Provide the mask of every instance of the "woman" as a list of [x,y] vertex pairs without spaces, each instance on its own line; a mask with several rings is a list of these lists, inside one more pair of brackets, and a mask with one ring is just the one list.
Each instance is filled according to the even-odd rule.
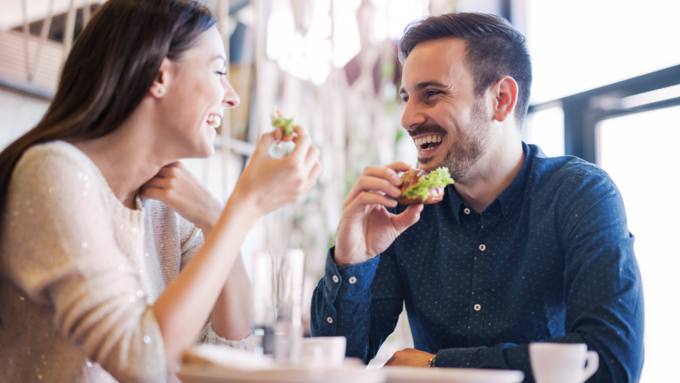
[[212,341],[243,340],[249,333],[247,282],[239,256],[239,248],[247,232],[261,216],[298,199],[313,187],[321,171],[318,150],[312,145],[306,131],[298,127],[295,151],[282,160],[270,158],[267,150],[276,137],[265,133],[223,210],[176,160],[182,158],[211,156],[215,132],[225,108],[236,107],[240,100],[225,78],[226,56],[222,41],[208,10],[194,2],[175,0],[111,0],[102,6],[76,41],[64,67],[57,93],[41,123],[0,154],[0,212],[3,216],[0,261],[0,381],[106,382],[121,381],[149,382],[175,380],[171,370],[208,322],[208,336]]

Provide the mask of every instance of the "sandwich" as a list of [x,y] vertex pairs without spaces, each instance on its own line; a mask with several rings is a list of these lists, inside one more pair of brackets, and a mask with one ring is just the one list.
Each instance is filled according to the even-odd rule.
[[446,167],[440,167],[428,173],[420,169],[412,169],[407,171],[402,174],[401,178],[403,182],[401,186],[401,194],[398,199],[398,202],[405,205],[420,204],[431,204],[436,203],[442,200],[444,196],[446,186],[455,183]]
[[293,127],[293,118],[288,118],[279,110],[275,107],[272,113],[271,118],[272,124],[279,132],[280,137],[279,141],[284,142],[292,141],[294,132]]

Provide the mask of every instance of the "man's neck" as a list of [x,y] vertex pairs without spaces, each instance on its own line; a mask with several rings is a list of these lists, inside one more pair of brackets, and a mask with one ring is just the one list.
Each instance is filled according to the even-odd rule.
[[500,147],[488,149],[487,155],[480,159],[464,178],[460,181],[456,180],[454,187],[461,199],[477,212],[482,213],[515,179],[520,172],[524,162],[525,155],[520,140],[514,140],[510,143],[502,143]]

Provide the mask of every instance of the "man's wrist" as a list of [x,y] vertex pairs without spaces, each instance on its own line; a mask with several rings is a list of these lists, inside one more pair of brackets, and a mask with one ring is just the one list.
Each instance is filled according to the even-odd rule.
[[428,360],[428,364],[430,368],[432,368],[436,367],[435,362],[436,364],[436,353],[433,357]]

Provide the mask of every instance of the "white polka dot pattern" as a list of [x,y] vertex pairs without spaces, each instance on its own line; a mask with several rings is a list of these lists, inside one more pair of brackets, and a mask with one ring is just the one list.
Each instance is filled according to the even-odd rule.
[[[420,221],[401,235],[387,251],[370,261],[338,269],[333,260],[333,248],[328,255],[326,274],[315,291],[312,308],[312,335],[317,336],[342,335],[347,336],[347,355],[362,358],[366,363],[374,357],[383,341],[391,334],[405,303],[416,349],[437,353],[437,366],[513,369],[524,371],[527,383],[533,381],[528,356],[528,343],[538,341],[585,343],[600,354],[600,369],[588,382],[634,381],[639,379],[643,357],[643,305],[639,271],[633,250],[633,236],[629,233],[621,195],[607,174],[598,167],[574,157],[546,158],[537,146],[524,144],[526,159],[518,178],[481,214],[471,211],[450,185],[442,202],[424,207]],[[332,283],[330,275],[339,275],[341,283]],[[344,282],[355,275],[356,284]],[[331,316],[336,320],[331,324],[324,319]],[[400,213],[406,207],[399,205],[395,210]]]

